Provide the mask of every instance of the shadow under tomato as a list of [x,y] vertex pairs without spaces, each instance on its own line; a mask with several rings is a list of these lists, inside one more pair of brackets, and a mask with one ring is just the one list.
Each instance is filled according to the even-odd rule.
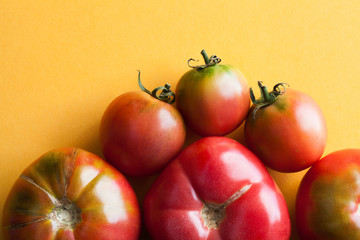
[[133,188],[137,197],[139,203],[141,214],[141,227],[139,239],[142,240],[147,240],[151,239],[151,237],[145,226],[143,215],[143,202],[146,195],[146,194],[158,176],[160,174],[156,174],[148,177],[138,177],[126,176],[126,177]]
[[[240,126],[230,133],[224,136],[233,139],[237,141],[243,145],[246,146],[244,134],[244,121]],[[183,147],[183,149],[185,148],[196,141],[201,139],[203,137],[197,134],[187,127],[186,130],[186,138],[185,143]]]
[[232,132],[225,136],[231,138],[235,140],[245,146],[246,146],[244,134],[244,121],[239,127]]

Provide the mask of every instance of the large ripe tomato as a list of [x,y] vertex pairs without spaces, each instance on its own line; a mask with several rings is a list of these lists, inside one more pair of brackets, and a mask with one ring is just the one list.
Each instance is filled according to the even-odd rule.
[[297,196],[296,205],[296,224],[301,239],[306,240],[351,240],[360,239],[360,149],[347,149],[331,153],[315,164],[312,167],[305,175],[300,185]]
[[[172,101],[175,99],[168,93],[172,93],[169,89],[168,85],[163,88],[157,88],[151,93],[143,87],[140,81],[140,71],[139,74],[139,83],[140,87],[143,91],[124,93],[111,102],[103,115],[100,125],[100,141],[105,159],[118,169],[124,173],[133,176],[145,176],[153,174],[161,170],[181,149],[184,143],[186,134],[185,124],[181,115],[177,109],[165,101]],[[157,95],[158,90],[163,90],[160,95]]]
[[321,158],[325,148],[327,139],[327,132],[325,120],[322,111],[316,102],[308,95],[302,92],[291,89],[285,89],[283,84],[277,84],[272,92],[267,92],[266,86],[263,86],[261,82],[258,82],[262,96],[259,100],[255,100],[253,94],[250,95],[254,103],[246,121],[244,129],[246,143],[249,148],[263,161],[265,165],[275,170],[283,172],[296,172],[307,168],[312,165]]
[[199,135],[206,136],[222,136],[231,132],[239,126],[246,117],[250,107],[249,88],[247,81],[241,72],[237,69],[229,65],[223,65],[217,64],[221,60],[215,56],[208,58],[204,50],[202,52],[206,65],[197,66],[185,73],[178,82],[176,89],[176,94],[177,98],[176,103],[177,107],[183,116],[185,121],[189,128]]
[[175,239],[200,240],[204,239],[269,240],[287,240],[290,236],[290,223],[287,206],[282,194],[264,166],[257,157],[242,145],[234,140],[226,137],[205,137],[192,144],[180,153],[176,159],[169,164],[156,180],[148,192],[144,200],[144,217],[146,226],[153,238],[168,240]]
[[51,151],[45,154],[24,170],[12,188],[5,203],[3,215],[3,227],[4,239],[9,240],[96,240],[110,240],[117,239],[120,235],[124,239],[137,239],[139,234],[140,218],[139,208],[135,193],[124,176],[104,161],[92,153],[76,148],[65,148]]

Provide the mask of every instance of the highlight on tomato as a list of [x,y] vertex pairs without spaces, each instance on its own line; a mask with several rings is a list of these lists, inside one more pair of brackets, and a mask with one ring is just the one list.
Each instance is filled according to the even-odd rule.
[[225,137],[205,137],[188,146],[166,167],[155,181],[146,195],[144,201],[144,221],[152,239],[178,239],[199,240],[212,239],[281,240],[288,240],[290,236],[290,224],[289,215],[286,203],[282,194],[265,167],[253,153],[235,140]]
[[134,240],[138,239],[140,226],[140,209],[134,191],[123,175],[99,157],[82,149],[74,148],[63,148],[47,152],[35,161],[24,170],[14,184],[8,196],[4,207],[2,223],[4,240],[68,240],[72,239],[81,240],[111,240],[116,239],[120,236],[124,239]]
[[188,71],[180,78],[175,91],[177,98],[176,105],[183,116],[186,124],[192,131],[202,136],[223,136],[233,131],[240,126],[246,117],[250,107],[249,88],[248,83],[241,71],[233,66],[219,64],[221,59],[213,54],[210,59],[204,49],[201,53],[205,61],[204,65],[193,66],[189,64],[195,59],[188,59],[188,64],[192,69]]
[[138,83],[142,91],[133,91],[122,94],[112,101],[103,114],[100,125],[100,139],[102,150],[106,160],[122,172],[131,176],[148,176],[156,173],[165,167],[167,163],[175,157],[181,149],[185,141],[186,131],[184,120],[179,112],[175,107],[171,105],[175,100],[175,94],[171,92],[169,83],[150,92],[142,85],[139,70]]
[[296,224],[299,235],[302,240],[352,240],[360,238],[360,203],[359,199],[360,183],[360,149],[344,149],[329,154],[313,165],[303,178],[297,193],[296,206]]
[[275,170],[282,172],[295,172],[306,169],[315,163],[322,157],[327,141],[327,130],[324,116],[318,104],[308,95],[304,93],[290,88],[286,88],[287,84],[283,83],[276,84],[270,93],[260,80],[258,83],[261,93],[261,97],[256,100],[251,88],[250,94],[253,104],[244,126],[245,141],[249,149],[255,153],[265,165]]

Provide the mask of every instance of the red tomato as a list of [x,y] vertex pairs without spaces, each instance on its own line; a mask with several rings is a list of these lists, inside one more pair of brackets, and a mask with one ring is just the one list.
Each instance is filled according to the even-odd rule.
[[[143,88],[140,82],[140,72],[139,75],[139,85],[144,91],[124,93],[111,102],[107,108],[102,118],[100,125],[100,141],[105,159],[118,169],[124,173],[133,176],[147,176],[155,173],[161,170],[181,149],[184,143],[186,134],[185,124],[181,115],[176,108],[169,104],[159,100],[163,99],[167,100],[172,99],[162,91],[163,96],[156,96],[158,89],[153,90],[152,97],[149,91]],[[167,88],[160,88],[170,93],[168,85]]]
[[6,201],[3,214],[3,229],[4,239],[10,240],[75,240],[113,240],[121,236],[125,239],[137,239],[139,234],[140,216],[138,203],[134,192],[125,177],[97,156],[81,149],[71,148],[65,148],[51,151],[45,154],[24,170],[13,186]]
[[216,135],[223,136],[235,130],[245,119],[250,107],[249,88],[247,81],[241,72],[233,66],[216,64],[221,60],[214,55],[209,59],[204,50],[201,52],[204,57],[206,65],[198,66],[187,72],[182,76],[177,85],[176,90],[176,94],[177,98],[176,103],[177,107],[183,116],[186,124],[196,133],[203,136],[212,136]]
[[247,239],[275,240],[289,239],[290,233],[290,222],[287,207],[282,194],[264,166],[255,155],[239,143],[232,139],[224,137],[205,137],[195,142],[182,151],[176,159],[169,164],[156,180],[148,192],[144,200],[144,217],[146,226],[153,239],[194,239],[198,240],[205,239]]
[[266,87],[259,82],[261,90],[262,96],[260,100],[254,100],[253,94],[251,94],[254,103],[246,121],[244,129],[246,143],[249,148],[263,161],[265,165],[275,170],[283,172],[296,172],[307,168],[312,165],[321,158],[325,148],[327,139],[327,132],[325,120],[322,112],[320,108],[312,98],[306,94],[292,89],[287,89],[285,93],[285,88],[279,89],[285,84],[277,84],[272,92],[268,93]]
[[297,196],[296,205],[296,224],[301,239],[308,240],[351,240],[360,239],[360,149],[347,149],[331,153],[315,164],[311,168],[304,177],[300,185]]

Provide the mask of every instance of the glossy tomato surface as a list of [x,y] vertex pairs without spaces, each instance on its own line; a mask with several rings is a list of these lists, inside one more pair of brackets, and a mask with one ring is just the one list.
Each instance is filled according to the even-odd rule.
[[119,239],[119,235],[124,239],[138,239],[140,224],[140,216],[138,203],[134,192],[124,176],[100,158],[93,154],[77,148],[65,148],[52,151],[45,154],[24,170],[13,186],[8,196],[4,207],[3,218],[3,232],[5,240],[96,240],[100,239],[105,240]]
[[181,115],[176,108],[169,104],[161,101],[144,92],[138,91],[124,93],[111,102],[103,115],[100,125],[100,141],[105,159],[122,172],[128,175],[135,176],[145,176],[153,174],[161,170],[180,151],[185,141],[186,131],[183,119]]
[[267,166],[275,170],[283,172],[296,172],[307,168],[315,163],[321,158],[325,148],[327,140],[327,132],[326,123],[322,111],[316,102],[308,95],[302,92],[288,88],[285,93],[277,98],[273,104],[258,109],[255,115],[255,120],[253,112],[256,106],[252,106],[251,111],[246,120],[244,130],[246,143],[249,149],[253,151],[264,163]]
[[264,166],[257,157],[242,145],[234,140],[224,137],[205,137],[195,142],[182,151],[177,158],[168,165],[155,181],[144,199],[144,217],[146,226],[153,239],[192,239],[196,240],[207,239],[234,239],[239,240],[243,239],[250,240],[258,239],[267,240],[275,240],[290,239],[290,222],[287,207],[282,194]]
[[360,239],[360,149],[346,149],[331,153],[314,165],[305,175],[300,185],[297,196],[296,205],[296,224],[301,239],[306,240],[351,240]]
[[192,131],[203,136],[223,136],[233,131],[243,122],[246,117],[250,107],[249,88],[248,83],[243,74],[236,68],[229,65],[224,65],[218,64],[201,69],[192,69],[185,73],[178,82],[175,93],[176,95],[176,103],[177,107],[183,116],[186,123]]

